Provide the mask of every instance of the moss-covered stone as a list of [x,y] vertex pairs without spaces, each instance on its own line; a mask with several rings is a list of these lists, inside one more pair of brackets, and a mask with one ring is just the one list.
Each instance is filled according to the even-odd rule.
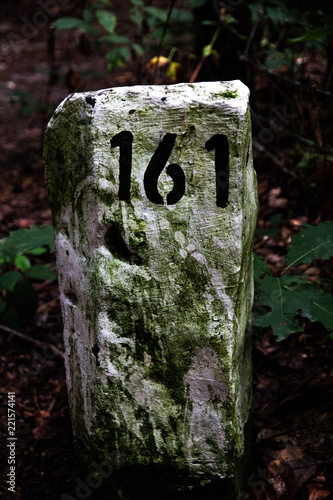
[[[241,461],[245,451],[244,427],[248,419],[251,402],[250,326],[253,294],[252,271],[252,243],[257,213],[257,190],[250,149],[251,137],[248,90],[241,82],[211,83],[154,87],[127,87],[72,95],[59,106],[49,124],[44,141],[47,185],[53,215],[64,327],[66,370],[73,425],[78,451],[88,473],[94,463],[108,462],[112,453],[113,474],[103,480],[103,498],[142,498],[163,498],[148,479],[153,472],[159,479],[161,491],[168,491],[176,498],[197,498],[210,492],[212,498],[236,498],[241,486]],[[226,136],[229,150],[229,167],[217,181],[220,163],[226,154],[217,141],[215,151],[206,147],[212,136]],[[120,169],[128,168],[130,161],[129,143],[132,139],[131,182],[120,180]],[[125,483],[128,473],[137,478],[135,489]],[[220,186],[226,197],[220,207],[217,196]],[[171,145],[167,154],[162,152],[167,142]],[[156,167],[163,171],[152,180]],[[149,164],[152,173],[144,175]]]

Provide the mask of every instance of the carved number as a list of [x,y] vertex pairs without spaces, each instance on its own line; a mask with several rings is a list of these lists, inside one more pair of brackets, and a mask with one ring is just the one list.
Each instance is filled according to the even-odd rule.
[[127,131],[122,131],[111,139],[111,148],[116,147],[120,147],[119,168],[119,199],[122,200],[128,201],[130,198],[131,170],[132,166],[132,148],[133,136],[131,132]]
[[[176,138],[176,134],[167,133],[157,148],[150,161],[144,175],[144,187],[149,200],[157,204],[163,204],[163,199],[158,191],[157,186],[158,179],[162,172],[173,149]],[[167,196],[167,204],[169,205],[177,203],[181,199],[185,192],[185,176],[183,171],[178,164],[170,164],[167,168],[167,174],[173,179],[174,185],[173,189]]]
[[216,205],[219,207],[224,208],[228,205],[229,182],[229,147],[228,140],[226,136],[221,134],[217,134],[210,138],[206,143],[205,146],[208,151],[215,150],[215,162],[216,184]]
[[[216,134],[207,141],[205,146],[208,151],[215,150],[216,195],[216,202],[217,206],[222,208],[226,207],[228,203],[229,181],[229,148],[227,136],[220,134]],[[150,201],[157,204],[163,204],[163,199],[159,192],[157,187],[158,179],[162,172],[170,156],[176,140],[176,134],[167,133],[159,145],[152,157],[144,174],[144,188],[147,196]],[[119,170],[119,199],[128,201],[130,197],[131,171],[132,163],[132,149],[133,135],[128,131],[122,131],[111,139],[111,148],[116,147],[120,147]],[[168,194],[166,198],[168,206],[177,203],[183,196],[185,192],[185,175],[181,167],[177,163],[169,164],[166,170],[167,174],[173,179],[174,184],[173,188]]]

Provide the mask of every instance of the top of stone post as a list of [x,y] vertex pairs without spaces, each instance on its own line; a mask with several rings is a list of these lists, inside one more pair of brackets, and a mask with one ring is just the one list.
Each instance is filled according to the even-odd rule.
[[191,104],[214,105],[225,108],[230,113],[244,114],[247,108],[249,93],[249,88],[239,80],[224,82],[212,82],[182,83],[170,85],[160,85],[156,86],[148,85],[144,85],[128,86],[104,89],[99,91],[84,92],[71,94],[56,108],[55,116],[61,111],[64,106],[74,99],[79,99],[84,98],[93,108],[97,102],[102,104],[107,102],[114,97],[123,100],[123,107],[131,106],[133,100],[143,99],[147,98],[151,102],[155,102],[159,105],[171,101],[173,106],[179,107]]

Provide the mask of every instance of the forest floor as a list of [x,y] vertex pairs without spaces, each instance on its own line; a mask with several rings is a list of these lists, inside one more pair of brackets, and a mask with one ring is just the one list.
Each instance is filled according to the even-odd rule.
[[[258,500],[301,499],[319,500],[333,498],[333,403],[332,342],[320,325],[316,324],[280,343],[275,342],[272,331],[267,331],[261,341],[253,340],[253,381],[252,460],[245,498]],[[47,27],[41,28],[19,50],[8,40],[8,33],[22,33],[22,18],[32,19],[36,11],[36,3],[32,1],[20,2],[3,2],[0,8],[1,19],[0,68],[0,120],[2,128],[0,139],[0,239],[6,237],[10,231],[36,224],[53,224],[46,191],[42,153],[43,134],[51,112],[68,94],[69,90],[93,90],[136,83],[133,68],[117,69],[112,76],[107,74],[103,52],[82,53],[77,46],[77,40],[65,35],[56,38],[57,79],[50,85],[47,41],[50,37]],[[84,483],[76,461],[69,412],[63,358],[50,350],[50,344],[62,349],[62,325],[58,286],[53,282],[33,283],[41,299],[36,318],[29,323],[24,339],[1,330],[1,362],[0,417],[2,435],[0,451],[0,494],[4,499],[27,500],[43,499],[60,500],[65,493],[75,498],[79,477]],[[286,198],[277,181],[263,166],[266,159],[257,155],[255,161],[258,172],[261,208],[259,222],[263,228],[270,217],[281,210],[292,212],[291,201]],[[257,234],[255,245],[271,264],[278,267],[290,235],[303,222],[310,221],[311,216],[300,209],[291,221],[282,224],[275,238]],[[6,482],[8,470],[7,425],[7,392],[14,392],[16,396],[16,495],[8,491]],[[71,14],[71,1],[61,9]],[[35,345],[36,339],[42,346]]]

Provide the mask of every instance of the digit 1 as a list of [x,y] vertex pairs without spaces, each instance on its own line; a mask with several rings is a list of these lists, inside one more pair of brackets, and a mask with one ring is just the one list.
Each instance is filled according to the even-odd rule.
[[229,147],[228,140],[226,136],[221,134],[216,134],[207,141],[205,145],[206,149],[209,151],[215,150],[215,162],[216,184],[216,205],[219,207],[224,208],[228,205],[229,183]]
[[120,148],[119,165],[119,192],[118,190],[119,199],[122,200],[128,201],[130,197],[131,174],[132,162],[132,148],[133,136],[131,132],[127,131],[123,131],[115,135],[111,140],[111,148],[118,147]]
[[[163,199],[159,192],[157,187],[158,179],[162,172],[166,164],[174,146],[176,138],[176,134],[167,133],[153,155],[144,174],[144,186],[147,197],[152,202],[158,204],[163,204]],[[181,199],[185,191],[185,176],[183,171],[178,164],[170,164],[167,168],[167,174],[174,180],[174,186],[171,192],[167,196],[167,204],[175,204]]]

